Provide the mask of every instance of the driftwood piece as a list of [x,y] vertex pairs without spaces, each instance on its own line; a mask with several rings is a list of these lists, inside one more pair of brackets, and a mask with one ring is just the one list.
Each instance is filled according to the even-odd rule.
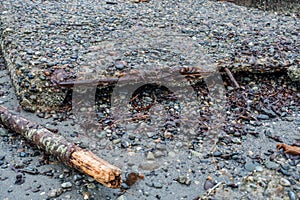
[[300,147],[294,146],[292,146],[282,143],[278,144],[277,143],[276,147],[278,150],[283,149],[284,151],[284,153],[294,155],[299,155],[300,157]]
[[19,134],[23,135],[27,139],[35,144],[41,149],[54,156],[67,165],[75,168],[84,173],[93,177],[97,181],[108,187],[113,188],[119,188],[121,185],[121,170],[102,159],[98,157],[90,151],[81,148],[69,142],[63,137],[59,135],[54,133],[47,129],[39,125],[24,118],[2,106],[0,106],[0,123],[4,126]]

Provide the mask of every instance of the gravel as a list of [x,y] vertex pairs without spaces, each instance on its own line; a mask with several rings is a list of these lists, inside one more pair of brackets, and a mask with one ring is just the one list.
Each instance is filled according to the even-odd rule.
[[[62,1],[15,1],[13,5],[4,0],[1,12],[1,39],[8,70],[0,57],[0,103],[52,130],[58,129],[60,134],[81,147],[90,149],[106,160],[121,168],[124,174],[134,171],[144,174],[133,185],[124,183],[122,189],[114,190],[106,188],[89,177],[60,164],[52,157],[43,153],[23,138],[0,126],[0,186],[0,199],[11,199],[46,199],[50,198],[71,199],[241,199],[296,199],[300,197],[299,157],[287,155],[276,149],[276,144],[282,143],[299,145],[299,85],[292,81],[285,70],[299,65],[299,18],[294,14],[285,15],[237,6],[233,4],[207,1],[182,2],[172,1],[151,1],[147,3],[133,3],[129,1],[119,1],[115,4],[95,1],[66,2]],[[66,91],[55,87],[57,81],[73,80],[82,76],[93,78],[90,74],[116,75],[128,70],[142,69],[151,70],[154,64],[158,67],[183,65],[192,66],[198,64],[199,52],[204,53],[203,64],[211,70],[227,66],[241,87],[236,89],[226,74],[221,74],[225,98],[223,118],[213,112],[219,105],[216,98],[209,95],[210,90],[215,90],[200,81],[193,85],[200,103],[199,128],[187,131],[180,124],[178,114],[184,109],[167,90],[161,87],[145,87],[136,92],[131,101],[133,120],[123,124],[112,118],[109,102],[111,88],[97,88],[97,121],[93,118],[92,127],[83,127],[85,119],[65,109],[60,112],[39,108],[44,106],[49,107],[64,100]],[[18,107],[18,100],[27,111],[36,111],[36,114],[26,112]],[[89,106],[81,106],[83,112],[90,111]],[[160,104],[147,110],[152,103]],[[167,40],[172,34],[172,41]],[[219,123],[212,123],[221,119]],[[16,89],[16,98],[13,84]]]

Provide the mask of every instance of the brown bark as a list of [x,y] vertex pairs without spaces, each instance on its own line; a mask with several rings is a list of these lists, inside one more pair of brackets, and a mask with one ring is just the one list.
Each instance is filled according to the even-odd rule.
[[97,181],[108,187],[115,188],[119,188],[121,185],[121,170],[118,168],[110,164],[106,161],[98,157],[90,151],[82,149],[79,147],[69,142],[63,137],[48,130],[39,125],[24,118],[2,106],[0,106],[0,123],[4,126],[19,134],[23,135],[27,139],[35,144],[41,149],[54,156],[67,165],[75,168],[84,173],[93,177]]

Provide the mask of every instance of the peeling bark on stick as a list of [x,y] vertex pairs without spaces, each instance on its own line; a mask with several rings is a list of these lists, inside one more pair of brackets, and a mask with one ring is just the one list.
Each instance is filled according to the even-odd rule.
[[79,147],[69,142],[63,137],[48,130],[39,125],[24,118],[2,106],[0,106],[0,123],[4,126],[22,135],[27,139],[35,144],[41,149],[54,156],[67,165],[75,168],[82,172],[87,174],[93,177],[97,181],[108,187],[113,188],[119,188],[121,185],[121,170],[118,168],[110,164],[106,161],[98,157],[90,151],[82,149]]

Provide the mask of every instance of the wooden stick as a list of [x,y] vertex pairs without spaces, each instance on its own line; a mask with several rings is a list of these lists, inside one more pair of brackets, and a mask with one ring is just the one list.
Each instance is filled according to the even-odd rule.
[[93,177],[97,181],[108,187],[113,188],[119,188],[122,182],[120,169],[110,164],[106,161],[98,157],[90,151],[81,148],[69,142],[62,136],[54,133],[47,129],[39,125],[24,118],[2,106],[0,106],[0,123],[4,126],[20,134],[30,141],[37,145],[41,149],[54,156],[67,165],[75,168],[84,173]]
[[299,155],[300,157],[300,147],[294,146],[292,146],[282,143],[278,144],[277,143],[276,147],[278,150],[283,149],[284,151],[284,153],[294,155]]
[[234,84],[236,88],[240,88],[239,84],[237,82],[228,68],[225,68],[225,70],[227,74],[231,80]]

